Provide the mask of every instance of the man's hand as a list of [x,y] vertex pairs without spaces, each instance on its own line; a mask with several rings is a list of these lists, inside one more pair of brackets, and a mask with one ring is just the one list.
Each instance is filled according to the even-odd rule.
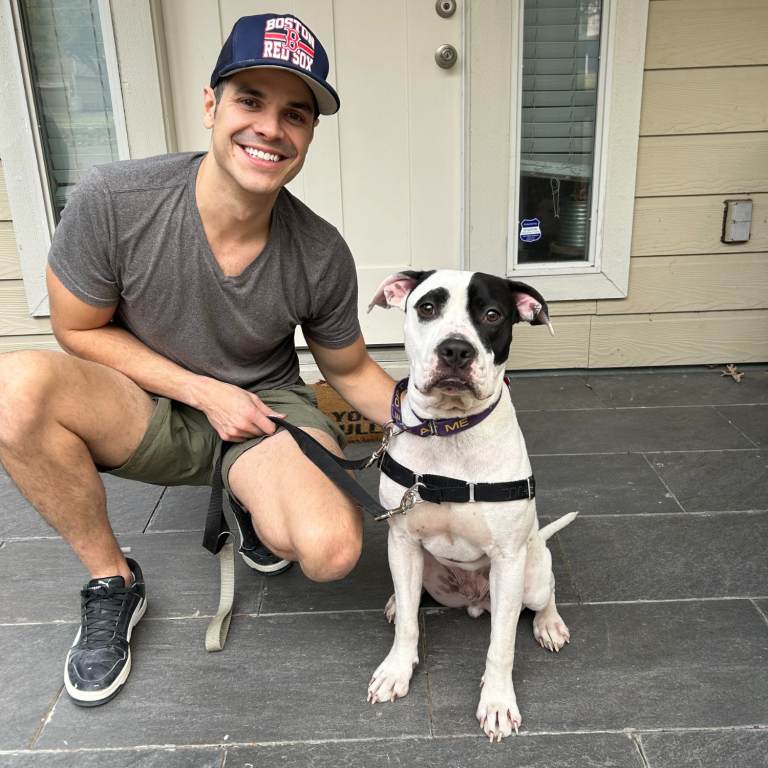
[[219,435],[225,442],[243,442],[251,438],[274,433],[277,427],[266,417],[271,416],[285,418],[284,414],[277,413],[267,406],[255,395],[239,387],[204,377],[197,386],[195,407],[204,412]]

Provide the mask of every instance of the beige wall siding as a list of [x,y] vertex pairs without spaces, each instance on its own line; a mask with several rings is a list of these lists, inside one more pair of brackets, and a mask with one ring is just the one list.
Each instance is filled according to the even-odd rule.
[[[768,190],[768,7],[765,0],[650,0],[629,288],[627,299],[599,301],[591,324],[589,366],[596,367],[768,361]],[[754,203],[750,241],[732,246],[720,242],[725,199],[749,197]]]
[[[628,296],[624,299],[557,303],[551,308],[557,334],[563,328],[587,354],[558,358],[553,367],[610,367],[768,361],[768,44],[768,1],[754,0],[650,0]],[[750,241],[733,245],[721,243],[725,199],[751,198],[754,205]],[[526,369],[528,361],[515,358],[516,340],[511,360]],[[576,306],[587,315],[576,319]]]
[[1,162],[0,165],[0,353],[25,349],[60,349],[53,336],[48,318],[34,318],[29,315],[22,279],[21,268]]

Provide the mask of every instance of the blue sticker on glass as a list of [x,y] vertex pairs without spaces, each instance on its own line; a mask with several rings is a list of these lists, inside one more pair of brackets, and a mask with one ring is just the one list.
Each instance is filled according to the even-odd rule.
[[534,242],[539,240],[542,236],[539,219],[534,218],[532,219],[524,219],[521,223],[520,239],[524,242]]

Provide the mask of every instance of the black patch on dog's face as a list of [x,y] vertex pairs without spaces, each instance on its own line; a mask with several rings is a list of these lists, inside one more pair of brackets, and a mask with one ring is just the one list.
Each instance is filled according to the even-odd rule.
[[[506,362],[509,356],[513,325],[519,321],[519,314],[507,280],[483,273],[474,273],[470,280],[467,293],[467,306],[470,319],[485,349],[494,354],[494,364],[498,366]],[[499,314],[498,320],[494,316],[494,312]]]
[[414,308],[419,322],[426,323],[430,322],[442,316],[444,309],[450,298],[450,293],[445,287],[439,287],[429,291],[415,301]]
[[416,281],[413,287],[406,298],[404,306],[404,311],[407,310],[407,306],[408,300],[413,293],[418,287],[421,284],[432,275],[434,274],[436,270],[428,270],[424,271],[412,270],[406,270],[399,273],[400,274],[408,277]]

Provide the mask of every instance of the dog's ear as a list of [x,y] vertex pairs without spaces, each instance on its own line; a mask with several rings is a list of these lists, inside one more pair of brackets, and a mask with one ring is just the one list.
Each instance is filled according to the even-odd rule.
[[423,271],[413,271],[409,270],[396,273],[385,279],[377,290],[368,307],[369,314],[376,305],[388,309],[394,307],[404,310],[407,297],[413,289],[423,278],[427,273]]
[[549,318],[549,311],[545,299],[533,288],[523,283],[509,280],[509,285],[518,310],[520,321],[526,321],[532,325],[541,324],[548,326],[551,336],[555,334]]

